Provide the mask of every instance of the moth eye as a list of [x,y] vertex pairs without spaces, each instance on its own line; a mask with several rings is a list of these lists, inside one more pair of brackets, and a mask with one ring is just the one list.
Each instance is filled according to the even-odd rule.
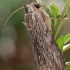
[[40,8],[40,4],[35,4],[34,6],[39,9]]

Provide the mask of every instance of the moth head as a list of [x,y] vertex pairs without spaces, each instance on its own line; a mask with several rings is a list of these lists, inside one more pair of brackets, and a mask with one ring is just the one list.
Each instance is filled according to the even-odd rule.
[[27,13],[31,13],[35,11],[40,8],[41,5],[38,3],[32,3],[28,5],[24,5],[25,12]]

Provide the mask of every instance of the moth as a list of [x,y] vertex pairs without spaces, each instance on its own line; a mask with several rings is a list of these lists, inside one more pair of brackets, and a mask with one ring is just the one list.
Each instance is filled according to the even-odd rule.
[[28,5],[24,5],[25,12],[26,12],[25,16],[25,20],[26,26],[28,33],[30,41],[30,42],[32,49],[34,57],[34,59],[36,63],[37,69],[40,70],[66,70],[65,67],[65,61],[62,53],[58,47],[51,34],[51,20],[49,16],[47,15],[49,14],[47,14],[41,9],[39,4],[37,3],[32,3]]
[[11,14],[11,15],[7,20],[5,23],[6,24],[9,19],[13,14],[19,10],[24,8],[25,10],[25,18],[24,16],[25,21],[25,25],[27,29],[29,37],[31,48],[32,46],[32,51],[34,58],[37,68],[37,70],[66,70],[65,67],[66,69],[65,65],[65,61],[62,53],[58,47],[58,46],[53,38],[53,36],[51,34],[51,18],[47,15],[49,14],[47,14],[41,9],[41,5],[38,3],[30,3],[32,4],[27,5],[29,4],[25,5],[17,10]]

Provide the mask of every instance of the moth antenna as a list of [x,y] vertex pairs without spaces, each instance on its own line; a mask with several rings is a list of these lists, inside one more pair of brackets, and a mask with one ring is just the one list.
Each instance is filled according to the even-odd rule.
[[16,10],[9,16],[4,24],[5,26],[8,21],[12,16],[14,14],[18,11],[24,8],[25,7],[22,7]]
[[67,17],[67,15],[63,16],[65,17],[60,18],[56,19],[58,18],[50,18],[53,20],[61,20]]
[[55,20],[61,20],[63,19],[52,18],[50,19]]

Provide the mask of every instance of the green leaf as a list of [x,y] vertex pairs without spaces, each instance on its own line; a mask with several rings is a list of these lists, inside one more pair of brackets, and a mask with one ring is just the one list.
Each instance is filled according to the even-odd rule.
[[51,10],[55,18],[59,18],[60,16],[60,12],[58,8],[55,4],[51,4],[50,7]]
[[52,17],[50,17],[55,19],[53,20],[52,21],[52,26],[53,32],[54,30],[55,26],[54,28],[56,22],[55,17],[56,19],[55,9],[54,8],[54,4],[52,4],[51,3],[50,8],[52,15]]
[[55,34],[58,22],[59,21],[55,19],[59,19],[60,15],[60,12],[57,6],[53,4],[51,4],[50,7],[52,14],[52,19],[53,17],[52,21],[52,25],[53,37],[54,35]]
[[70,33],[68,34],[64,37],[64,44],[66,44],[70,39]]
[[70,70],[70,62],[65,62],[66,66],[66,70]]
[[[61,14],[60,18],[63,18],[67,13],[70,8],[70,0],[65,0],[67,1],[65,6]],[[64,21],[65,20],[60,20],[59,19],[57,28],[54,34],[54,39],[56,40],[61,28]]]
[[64,36],[61,35],[57,40],[56,42],[58,45],[61,51],[62,51],[64,44]]
[[70,50],[70,44],[66,44],[68,45],[63,46],[62,52],[64,52],[68,50],[69,48]]
[[70,62],[65,62],[66,65],[70,65]]

